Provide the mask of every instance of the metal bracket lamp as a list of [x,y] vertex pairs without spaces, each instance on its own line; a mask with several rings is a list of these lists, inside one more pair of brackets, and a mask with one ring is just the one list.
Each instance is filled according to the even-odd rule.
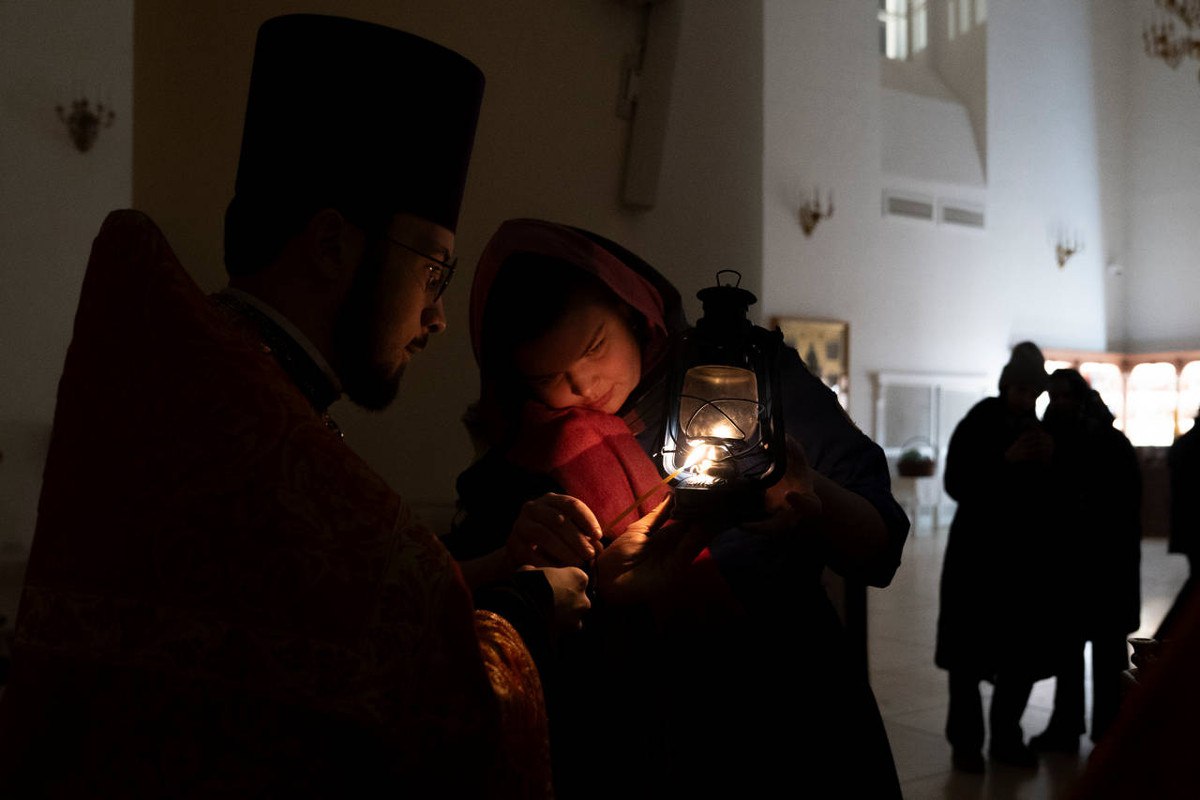
[[810,236],[820,220],[832,218],[834,211],[832,196],[832,191],[828,191],[826,204],[822,206],[819,195],[819,190],[814,189],[812,198],[802,203],[799,209],[799,222],[806,237]]
[[[1185,57],[1200,61],[1200,40],[1193,32],[1200,24],[1200,0],[1156,0],[1156,6],[1170,15],[1165,19],[1158,19],[1143,28],[1143,39],[1145,51],[1148,56],[1161,59],[1174,70]],[[1175,24],[1176,18],[1187,30],[1177,33]]]
[[115,112],[101,103],[96,103],[94,107],[86,97],[82,97],[72,102],[69,113],[60,104],[56,110],[61,121],[67,126],[70,137],[76,148],[81,152],[86,152],[91,149],[98,136],[100,129],[110,127],[115,119]]
[[1056,260],[1060,269],[1064,268],[1068,260],[1083,249],[1083,243],[1073,239],[1069,240],[1061,239],[1055,245]]

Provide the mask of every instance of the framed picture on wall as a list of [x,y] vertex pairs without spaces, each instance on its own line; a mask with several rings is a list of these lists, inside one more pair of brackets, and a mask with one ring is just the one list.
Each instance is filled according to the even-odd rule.
[[848,351],[849,341],[848,322],[790,317],[776,317],[771,322],[782,330],[785,342],[795,348],[811,372],[816,375],[835,392],[843,408],[848,408],[848,380],[849,370]]

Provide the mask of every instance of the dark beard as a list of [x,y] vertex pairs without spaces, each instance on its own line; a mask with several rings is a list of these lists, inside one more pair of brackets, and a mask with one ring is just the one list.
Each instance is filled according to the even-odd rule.
[[404,370],[402,366],[394,372],[377,357],[381,311],[379,304],[380,293],[378,287],[384,252],[379,246],[370,246],[357,271],[346,300],[339,313],[333,332],[333,350],[344,391],[351,401],[367,410],[380,411],[389,406],[396,397]]

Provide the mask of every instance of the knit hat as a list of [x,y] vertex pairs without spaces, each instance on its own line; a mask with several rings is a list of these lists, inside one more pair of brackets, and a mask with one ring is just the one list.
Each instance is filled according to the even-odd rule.
[[1045,370],[1045,360],[1041,351],[1033,342],[1025,341],[1014,346],[1009,361],[1002,370],[998,386],[1002,392],[1006,387],[1016,384],[1027,385],[1041,390],[1045,389],[1048,376]]

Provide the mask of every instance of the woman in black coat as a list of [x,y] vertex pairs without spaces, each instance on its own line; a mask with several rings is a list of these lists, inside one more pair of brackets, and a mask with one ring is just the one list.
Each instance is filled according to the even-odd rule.
[[[790,784],[812,796],[899,797],[899,787],[888,743],[861,661],[856,661],[819,579],[826,563],[852,579],[884,587],[898,566],[909,523],[893,497],[883,453],[845,415],[831,391],[806,369],[794,349],[785,348],[780,359],[787,432],[803,447],[819,503],[808,527],[765,535],[734,527],[718,534],[706,552],[720,584],[705,583],[705,607],[699,616],[682,589],[675,598],[688,614],[665,617],[662,609],[606,602],[602,567],[599,595],[580,635],[562,644],[556,664],[544,672],[559,796],[693,796],[720,793],[760,796]],[[525,422],[571,409],[575,401],[618,422],[619,430],[603,438],[632,474],[656,455],[662,446],[669,343],[686,328],[678,291],[634,253],[590,232],[539,220],[511,220],[495,234],[481,258],[472,292],[472,332],[483,388],[474,430],[487,452],[458,479],[462,514],[446,545],[461,559],[469,581],[515,550],[520,558],[548,553],[544,542],[531,551],[508,535],[522,502],[569,487],[574,465],[606,462],[587,449],[566,461],[533,463],[529,445],[539,437]],[[542,345],[562,340],[574,320],[587,320],[593,312],[606,321],[601,343],[567,350],[562,366],[541,368]],[[614,349],[612,331],[627,327],[638,345],[620,369],[605,367]],[[599,294],[571,279],[563,292],[550,289],[575,272],[601,283]],[[580,489],[624,482],[628,476],[613,471],[604,482],[594,471]],[[850,506],[864,511],[874,525],[844,525]],[[553,567],[586,566],[586,562],[551,559]],[[596,557],[602,563],[622,536]],[[879,535],[867,546],[865,531],[874,528]]]
[[1017,345],[1000,378],[1000,396],[981,400],[957,426],[951,438],[945,473],[945,490],[958,504],[946,548],[942,577],[935,663],[949,672],[950,698],[946,734],[952,747],[955,768],[981,773],[984,730],[980,680],[992,681],[995,686],[990,715],[990,755],[994,760],[1025,767],[1036,766],[1036,758],[1024,742],[1020,721],[1034,682],[1053,673],[1063,625],[1052,621],[1063,616],[1066,589],[1062,584],[1065,555],[1054,514],[1056,493],[1052,468],[1053,441],[1035,417],[1034,403],[1045,387],[1047,377],[1041,352],[1030,341]]
[[1055,440],[1054,463],[1070,514],[1062,526],[1070,556],[1068,580],[1073,602],[1068,608],[1071,615],[1063,635],[1070,648],[1063,652],[1064,662],[1056,671],[1054,712],[1045,731],[1031,739],[1030,746],[1035,750],[1078,753],[1080,734],[1085,731],[1083,643],[1092,641],[1092,740],[1098,742],[1115,719],[1121,696],[1121,674],[1129,667],[1126,637],[1140,626],[1141,480],[1136,454],[1127,437],[1113,426],[1114,416],[1077,370],[1059,369],[1050,376],[1048,387],[1050,399],[1043,421]]

